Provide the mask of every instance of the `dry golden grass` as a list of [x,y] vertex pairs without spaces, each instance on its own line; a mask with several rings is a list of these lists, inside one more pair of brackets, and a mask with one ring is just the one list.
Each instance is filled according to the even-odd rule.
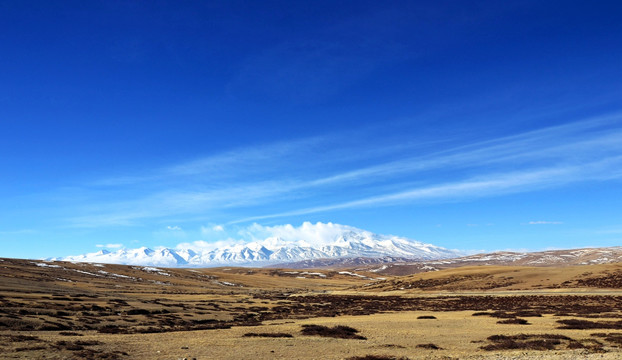
[[[240,268],[147,270],[142,267],[61,263],[46,263],[25,260],[3,259],[0,264],[0,358],[33,359],[274,359],[341,359],[371,355],[416,359],[489,358],[620,358],[622,329],[563,329],[559,319],[578,324],[590,323],[615,324],[622,319],[622,292],[616,287],[622,268],[619,264],[550,268],[487,266],[461,268],[378,280],[376,274],[349,270],[368,277],[364,278],[322,269],[314,271]],[[357,334],[366,340],[302,335],[303,325],[346,326],[358,330]],[[517,319],[526,319],[529,325],[521,325]],[[545,351],[533,350],[538,347],[550,349]],[[250,333],[260,336],[243,336]]]
[[[422,320],[417,318],[429,312],[405,312],[331,318],[319,318],[289,321],[270,321],[261,326],[242,326],[229,329],[149,334],[128,334],[124,335],[88,334],[78,338],[84,341],[98,341],[108,345],[100,348],[104,350],[122,349],[129,354],[131,359],[248,359],[341,359],[372,354],[416,359],[479,358],[486,357],[495,358],[508,357],[525,358],[529,357],[548,358],[591,358],[618,359],[621,353],[600,337],[592,336],[590,332],[578,330],[561,330],[556,328],[556,317],[548,316],[529,320],[533,323],[527,328],[514,325],[499,325],[494,318],[474,316],[468,311],[435,313],[437,320]],[[595,341],[603,342],[605,353],[584,348],[573,350],[559,350],[552,352],[528,350],[486,351],[480,348],[490,343],[487,338],[500,334],[511,336],[522,334],[551,334],[565,336],[587,347]],[[345,325],[357,329],[367,340],[343,339],[301,335],[302,326],[311,324],[329,326]],[[292,338],[245,337],[248,332],[277,333],[293,334]],[[53,342],[68,339],[50,333],[46,338]],[[443,349],[439,350],[421,348],[422,344],[434,344]]]

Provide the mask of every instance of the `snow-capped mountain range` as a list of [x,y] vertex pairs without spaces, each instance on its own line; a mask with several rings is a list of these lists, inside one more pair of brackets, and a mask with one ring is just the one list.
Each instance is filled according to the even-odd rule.
[[158,248],[154,250],[144,247],[133,249],[123,249],[113,252],[105,250],[81,255],[50,259],[66,261],[160,266],[167,267],[199,267],[230,266],[261,266],[315,259],[365,257],[370,258],[390,256],[421,260],[443,259],[461,256],[460,252],[396,236],[380,235],[351,227],[343,226],[343,230],[332,235],[330,239],[322,238],[317,241],[301,240],[286,240],[280,237],[269,237],[263,240],[227,246],[209,250],[184,248],[182,249]]

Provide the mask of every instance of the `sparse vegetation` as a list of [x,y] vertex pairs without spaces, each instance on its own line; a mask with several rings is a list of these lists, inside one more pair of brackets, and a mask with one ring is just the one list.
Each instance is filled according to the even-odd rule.
[[598,341],[590,340],[584,340],[585,344],[564,335],[554,334],[520,334],[516,335],[494,335],[487,338],[490,344],[479,347],[487,351],[510,350],[534,350],[538,351],[551,350],[576,349],[585,349],[599,352],[603,351],[602,346]]
[[66,336],[82,336],[84,335],[76,332],[61,331],[63,332],[59,332],[59,335]]
[[[394,294],[378,296],[385,288],[370,290],[353,277],[327,275],[326,279],[302,282],[294,276],[270,275],[270,269],[236,269],[195,272],[182,269],[166,269],[172,275],[160,280],[157,274],[122,266],[105,271],[121,273],[129,278],[99,278],[72,270],[97,273],[98,269],[86,264],[64,264],[58,268],[38,268],[20,260],[8,259],[0,267],[0,332],[0,353],[7,357],[20,358],[58,357],[63,358],[114,359],[141,358],[128,349],[123,337],[114,334],[132,334],[131,338],[155,336],[166,344],[172,337],[182,339],[170,349],[184,349],[187,354],[168,352],[161,358],[178,358],[182,356],[204,358],[207,350],[185,340],[197,337],[195,330],[212,330],[221,340],[224,333],[262,349],[269,349],[257,359],[273,357],[283,351],[279,347],[311,343],[349,344],[335,339],[367,339],[366,347],[380,351],[353,359],[398,359],[412,349],[430,351],[439,350],[439,355],[451,354],[453,341],[447,334],[452,334],[456,311],[471,311],[473,317],[460,317],[461,321],[471,321],[476,329],[465,342],[475,351],[481,347],[488,351],[519,350],[523,351],[568,350],[579,349],[583,352],[622,351],[622,334],[606,332],[592,334],[590,338],[562,337],[577,329],[622,329],[622,296],[582,293],[575,295],[529,295],[521,293],[499,296],[494,292],[481,296],[429,292],[424,296]],[[559,335],[492,335],[495,328],[491,323],[526,325],[530,316],[543,318],[530,324],[530,332],[545,331],[556,325],[560,327]],[[300,334],[319,338],[302,340],[297,331],[299,322],[316,317],[334,317],[334,321],[300,327]],[[461,286],[467,282],[490,281],[488,276],[473,276],[468,278],[454,277],[448,286]],[[393,319],[384,328],[373,325],[362,325],[368,316]],[[394,320],[403,323],[407,336],[392,338]],[[211,282],[215,280],[246,284],[244,288],[234,287],[225,288]],[[340,357],[339,346],[330,348],[331,356]],[[239,326],[254,326],[255,331],[243,330]],[[62,278],[72,281],[54,282],[49,279]],[[400,312],[413,312],[401,320]],[[329,290],[348,290],[338,295]],[[355,317],[356,321],[347,326],[349,317]],[[592,269],[590,278],[600,273]],[[573,316],[559,319],[552,315]],[[209,339],[211,335],[200,333],[202,337]],[[386,283],[378,280],[374,286]],[[495,319],[481,319],[481,315]]]
[[293,336],[292,334],[284,333],[247,333],[243,335],[245,336],[243,337],[258,337],[277,338],[292,338]]
[[36,345],[35,346],[23,347],[19,347],[15,348],[16,353],[17,352],[31,351],[44,350],[48,348],[46,346]]
[[320,336],[347,339],[355,339],[366,340],[367,338],[363,336],[356,334],[360,331],[351,327],[347,326],[340,325],[332,327],[329,327],[321,325],[302,325],[303,328],[301,332],[304,335],[315,335]]
[[33,342],[41,341],[40,337],[25,335],[12,335],[8,334],[10,335],[0,335],[0,336],[3,340],[7,340],[11,342]]
[[345,360],[410,360],[406,357],[398,357],[386,355],[366,355],[364,356],[360,356],[350,357]]
[[501,324],[511,324],[524,325],[528,325],[530,324],[527,320],[519,318],[509,318],[511,319],[501,320],[496,323]]
[[564,320],[558,320],[557,322],[563,325],[558,327],[558,329],[622,329],[622,321],[594,321],[579,319],[568,319]]
[[622,333],[593,333],[595,334],[591,334],[591,336],[602,338],[606,341],[614,345],[615,346],[622,346]]
[[417,319],[438,319],[434,316],[430,315],[421,315],[423,316],[418,316]]
[[514,311],[513,315],[519,317],[542,317],[542,314],[534,310],[520,310],[515,312]]
[[493,313],[489,312],[475,312],[471,315],[474,316],[492,316]]

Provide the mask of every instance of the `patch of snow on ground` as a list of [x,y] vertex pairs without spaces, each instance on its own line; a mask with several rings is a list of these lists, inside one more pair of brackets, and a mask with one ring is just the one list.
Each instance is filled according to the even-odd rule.
[[153,267],[148,267],[136,268],[135,266],[135,269],[142,269],[143,271],[152,272],[158,272],[162,271],[161,269]]
[[92,276],[101,277],[102,277],[102,275],[88,272],[80,270],[72,269],[73,271],[84,274]]
[[43,267],[57,268],[61,268],[62,267],[58,265],[54,265],[43,263],[34,263],[36,266]]
[[326,276],[325,274],[316,272],[306,272],[306,271],[299,274],[304,275],[306,275],[317,276],[325,278]]
[[358,277],[366,279],[370,279],[369,277],[362,275],[354,273],[347,271],[339,271],[341,272],[337,272],[342,275],[346,275]]
[[170,284],[171,283],[167,283],[155,280],[149,280],[152,282],[158,285],[164,285],[169,286]]
[[379,268],[378,268],[370,270],[372,272],[377,272],[387,269],[388,267],[387,265],[383,265]]
[[136,280],[136,278],[130,276],[113,273],[111,273],[101,270],[99,270],[98,273],[103,274],[109,276],[111,276],[121,278],[126,278]]
[[437,271],[438,271],[438,269],[434,267],[426,265],[425,265],[421,267],[422,270]]
[[554,262],[559,262],[563,260],[563,259],[557,256],[551,255],[545,255],[538,259],[532,260],[526,263],[531,264],[540,264],[545,263],[543,264]]
[[166,272],[161,269],[153,267],[133,267],[133,269],[143,270],[144,271],[154,273],[165,276],[170,276],[170,274]]

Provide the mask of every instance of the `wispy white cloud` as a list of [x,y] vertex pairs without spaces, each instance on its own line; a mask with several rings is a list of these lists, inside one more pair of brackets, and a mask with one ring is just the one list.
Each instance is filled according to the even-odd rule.
[[[346,133],[277,143],[235,150],[197,160],[162,168],[144,176],[132,176],[105,180],[98,183],[128,193],[122,201],[94,198],[91,207],[80,208],[81,215],[67,220],[72,227],[132,226],[144,219],[179,217],[219,216],[224,222],[233,223],[370,206],[384,206],[413,201],[441,201],[499,195],[547,188],[585,181],[602,181],[622,178],[622,113],[471,143],[467,143],[430,152],[413,145],[396,146],[392,143],[367,141],[361,147],[362,139],[351,140]],[[263,213],[262,209],[271,207],[286,210]]]
[[[445,200],[485,197],[548,188],[552,186],[559,186],[579,181],[613,179],[613,174],[605,170],[613,163],[609,159],[602,162],[594,163],[584,167],[564,167],[531,171],[506,173],[474,178],[458,182],[415,188],[400,192],[369,197],[351,201],[322,206],[306,208],[285,212],[248,217],[232,221],[230,223],[238,223],[290,216],[302,215],[354,208],[374,206],[391,205],[406,202],[440,199]],[[614,161],[618,166],[622,166],[622,157]],[[622,173],[618,173],[614,178],[622,178]]]
[[167,229],[173,231],[181,231],[182,229],[181,227],[177,226],[167,226]]
[[189,249],[195,251],[210,251],[216,249],[231,246],[242,245],[248,242],[242,239],[227,238],[221,240],[210,242],[211,241],[199,240],[190,242],[186,242],[180,243],[176,246],[176,249],[185,250]]
[[[341,182],[361,181],[373,181],[378,177],[388,177],[405,173],[412,173],[451,168],[452,169],[475,168],[484,166],[489,167],[495,165],[515,165],[522,163],[561,160],[567,163],[583,161],[587,158],[598,159],[598,155],[617,154],[622,153],[622,130],[601,129],[603,126],[622,119],[622,113],[523,133],[460,146],[429,154],[406,158],[340,173],[308,182],[306,186],[315,186]],[[585,133],[594,130],[593,134]]]
[[97,244],[96,247],[100,248],[104,248],[115,249],[122,248],[123,246],[123,244]]
[[538,221],[529,221],[528,224],[531,225],[559,225],[564,223],[560,221],[544,221],[540,220]]
[[220,234],[224,232],[225,232],[225,228],[223,225],[217,224],[217,225],[200,226],[200,233],[204,236],[211,236],[215,234]]
[[181,179],[186,179],[198,176],[205,177],[211,181],[221,181],[247,174],[256,174],[267,170],[262,164],[269,162],[284,161],[296,156],[303,152],[308,152],[321,147],[334,140],[330,135],[325,137],[316,137],[256,145],[248,147],[238,148],[212,155],[147,171],[140,175],[125,175],[105,178],[95,181],[90,185],[110,187],[149,183],[155,181],[169,183]]

